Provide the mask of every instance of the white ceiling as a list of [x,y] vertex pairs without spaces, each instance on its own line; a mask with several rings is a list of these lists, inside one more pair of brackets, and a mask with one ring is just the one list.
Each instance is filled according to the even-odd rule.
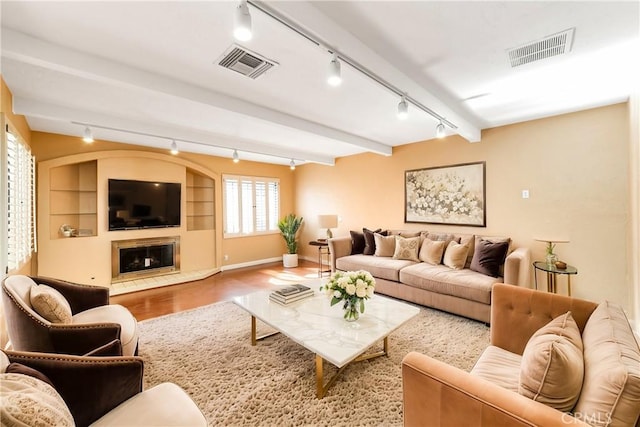
[[[169,149],[173,137],[181,150],[230,157],[236,148],[241,158],[280,164],[312,162],[332,164],[335,158],[368,151],[389,156],[394,146],[434,138],[437,119],[411,105],[405,122],[395,118],[399,96],[343,63],[343,84],[336,88],[326,85],[330,49],[357,63],[457,126],[446,133],[457,133],[470,142],[478,142],[483,129],[627,100],[640,74],[640,3],[636,1],[511,2],[401,1],[283,1],[249,2],[255,36],[248,42],[235,42],[232,36],[235,1],[186,2],[127,1],[2,1],[2,74],[14,96],[14,113],[25,115],[32,130],[80,136],[86,123],[92,124],[95,138]],[[505,51],[571,28],[576,28],[571,53],[512,68]],[[218,59],[234,42],[279,64],[255,81],[216,64]],[[253,6],[257,3],[312,35],[323,47],[317,46]]]

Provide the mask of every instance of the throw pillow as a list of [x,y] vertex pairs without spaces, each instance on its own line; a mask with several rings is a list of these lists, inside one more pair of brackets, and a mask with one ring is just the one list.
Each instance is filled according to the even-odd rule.
[[69,303],[61,293],[48,285],[33,285],[30,290],[30,301],[33,308],[40,316],[53,323],[71,323],[72,313]]
[[418,236],[409,238],[405,238],[399,235],[393,236],[391,237],[395,237],[395,250],[393,254],[393,259],[411,260],[412,261],[419,262],[418,254],[420,246],[420,242],[421,238]]
[[385,236],[379,233],[374,233],[375,249],[374,255],[380,257],[390,257],[394,255],[395,249],[395,236]]
[[364,252],[365,244],[365,239],[364,234],[357,231],[350,231],[352,246],[351,254],[361,254]]
[[3,425],[33,426],[37,425],[50,426],[75,426],[74,420],[66,404],[58,392],[50,385],[38,379],[25,375],[13,373],[1,373],[0,378],[1,385],[0,392],[0,400],[2,404],[0,408],[0,417]]
[[375,255],[375,246],[374,233],[379,233],[386,236],[388,232],[383,231],[379,228],[376,230],[370,230],[366,228],[363,228],[363,233],[365,241],[365,245],[363,251],[363,255]]
[[570,411],[575,405],[579,397],[582,386],[584,373],[583,346],[581,335],[578,327],[570,311],[552,320],[533,334],[525,347],[522,357],[518,393],[524,396],[564,412]]
[[469,246],[457,243],[454,241],[450,241],[447,247],[446,247],[443,259],[443,264],[453,269],[459,270],[464,268],[467,256],[469,250]]
[[441,264],[444,252],[445,246],[445,241],[437,241],[431,240],[427,238],[423,242],[419,254],[419,258],[420,260],[429,264],[436,265]]
[[488,240],[478,239],[476,241],[474,253],[470,267],[471,270],[490,276],[495,277],[500,277],[500,267],[504,264],[509,244],[508,242],[492,242]]
[[54,384],[51,381],[48,377],[39,371],[28,366],[15,362],[11,362],[7,367],[5,372],[8,373],[20,374],[29,376],[35,378],[44,382],[55,388]]

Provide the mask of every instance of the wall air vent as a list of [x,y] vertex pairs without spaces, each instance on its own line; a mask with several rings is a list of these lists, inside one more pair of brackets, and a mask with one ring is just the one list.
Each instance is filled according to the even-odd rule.
[[507,51],[510,63],[512,68],[551,57],[568,53],[571,51],[575,27],[561,32],[548,36],[540,40],[528,43],[519,47],[510,49]]
[[249,77],[255,79],[263,74],[272,67],[279,65],[275,61],[267,59],[258,54],[234,44],[228,48],[218,61],[218,65],[232,70]]

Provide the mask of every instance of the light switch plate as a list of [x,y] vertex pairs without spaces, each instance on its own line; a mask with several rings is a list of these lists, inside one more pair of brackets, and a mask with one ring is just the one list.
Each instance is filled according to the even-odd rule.
[[524,199],[528,199],[529,197],[529,190],[525,189],[526,190],[522,190],[522,198]]

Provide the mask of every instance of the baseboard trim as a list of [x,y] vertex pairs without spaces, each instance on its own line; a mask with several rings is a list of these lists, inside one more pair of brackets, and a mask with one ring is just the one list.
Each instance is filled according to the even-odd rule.
[[275,257],[271,258],[252,261],[241,263],[225,265],[221,267],[221,271],[225,271],[248,267],[271,263],[275,262],[282,261],[282,257]]

